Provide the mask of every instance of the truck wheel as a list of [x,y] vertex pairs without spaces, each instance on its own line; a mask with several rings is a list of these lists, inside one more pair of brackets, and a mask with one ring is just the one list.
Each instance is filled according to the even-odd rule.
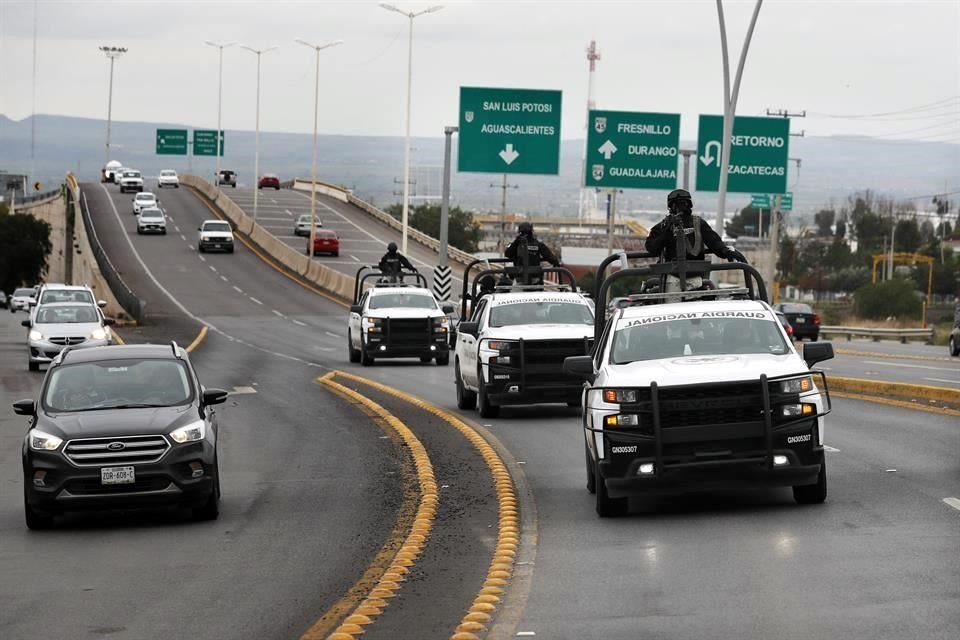
[[348,330],[348,343],[347,341],[348,350],[349,362],[354,363],[360,362],[361,358],[361,353],[359,349],[354,349],[352,346],[352,334],[350,330]]
[[433,359],[433,357],[431,356],[420,356],[420,362],[426,364],[430,363]]
[[476,393],[466,389],[463,383],[460,370],[459,361],[455,363],[455,379],[457,403],[457,407],[464,410],[473,409],[476,404]]
[[478,380],[477,409],[481,417],[486,418],[495,418],[499,416],[500,410],[500,406],[491,404],[486,392],[481,372],[478,368]]
[[39,370],[39,363],[31,361],[28,360],[28,367],[29,371],[34,372]]
[[449,352],[441,355],[436,356],[436,364],[439,366],[447,366],[449,363],[449,357],[450,359]]
[[827,485],[825,455],[821,453],[821,467],[816,484],[809,485],[793,486],[793,493],[795,501],[799,504],[820,504],[825,501],[827,494]]
[[609,497],[603,478],[599,475],[599,467],[595,465],[594,470],[595,497],[596,501],[596,510],[599,516],[603,518],[612,517],[620,517],[628,514],[628,498],[618,498],[614,499]]
[[361,356],[360,362],[361,362],[362,366],[371,366],[374,362],[374,358],[368,354],[365,348],[361,344],[361,350],[360,348]]
[[960,356],[960,346],[952,335],[949,340],[949,352],[952,357]]
[[584,443],[587,478],[587,489],[590,494],[596,494],[596,476],[594,471],[594,467],[591,455],[586,443]]

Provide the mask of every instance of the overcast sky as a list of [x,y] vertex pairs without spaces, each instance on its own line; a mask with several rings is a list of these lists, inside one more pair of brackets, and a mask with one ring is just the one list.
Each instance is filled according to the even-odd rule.
[[[36,112],[99,118],[106,117],[109,64],[98,45],[126,46],[130,50],[116,64],[113,105],[114,120],[168,122],[214,128],[217,115],[217,52],[203,41],[240,42],[256,48],[280,45],[263,56],[261,130],[312,133],[315,56],[293,38],[323,43],[342,38],[344,44],[320,53],[320,132],[330,134],[403,135],[408,20],[369,1],[134,1],[0,0],[0,114],[19,120],[33,113],[32,57],[35,7],[38,15]],[[436,0],[445,8],[414,20],[412,131],[417,136],[441,136],[444,124],[456,124],[459,86],[521,87],[563,90],[563,138],[583,138],[588,75],[585,46],[596,38],[600,52],[594,94],[598,108],[682,114],[681,138],[694,140],[698,113],[722,113],[722,66],[715,0],[553,1]],[[737,113],[758,116],[768,108],[808,112],[791,127],[811,135],[860,134],[960,142],[960,0],[861,1],[766,0],[748,54]],[[226,129],[254,129],[256,56],[234,47],[224,51],[223,124]],[[724,2],[733,73],[754,2]],[[401,8],[418,10],[434,3],[395,0]],[[899,112],[877,117],[842,117],[890,112]]]

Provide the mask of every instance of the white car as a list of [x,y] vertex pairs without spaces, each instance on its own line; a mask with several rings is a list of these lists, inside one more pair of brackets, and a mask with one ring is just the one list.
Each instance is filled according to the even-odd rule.
[[130,167],[120,166],[113,169],[112,175],[112,179],[113,183],[119,185],[123,172],[132,170]]
[[[372,365],[376,358],[419,358],[423,364],[435,360],[437,365],[446,366],[449,362],[449,320],[446,314],[453,309],[440,308],[433,294],[426,286],[426,279],[416,273],[417,285],[398,283],[380,283],[362,293],[364,276],[358,274],[358,285],[355,289],[359,296],[350,309],[347,335],[349,360],[367,366]],[[377,276],[381,274],[374,272],[366,275]]]
[[201,253],[212,250],[218,250],[230,253],[234,253],[234,237],[232,228],[229,222],[216,219],[204,220],[198,230],[198,251]]
[[32,287],[28,288],[16,288],[9,299],[8,305],[11,312],[15,312],[19,310],[29,311],[32,306],[36,304],[36,289]]
[[[294,235],[299,236],[310,236],[311,218],[311,214],[304,214],[306,215],[301,215],[297,218],[294,229]],[[318,216],[316,219],[315,229],[319,229],[323,227],[323,223]]]
[[[831,409],[824,374],[810,370],[815,363],[834,357],[831,343],[809,343],[800,356],[769,304],[746,287],[699,292],[688,301],[676,302],[684,294],[656,293],[629,298],[630,305],[615,308],[608,320],[594,327],[600,335],[594,354],[567,359],[563,370],[584,380],[583,423],[588,490],[596,494],[596,510],[601,517],[625,515],[629,496],[725,488],[792,487],[796,502],[809,504],[822,502],[826,499],[825,430],[824,417]],[[651,269],[623,269],[623,276],[649,277]],[[757,275],[751,266],[738,266]]]
[[48,364],[58,355],[64,347],[79,348],[110,345],[113,341],[113,336],[109,326],[115,322],[105,317],[97,306],[84,303],[59,302],[40,305],[33,319],[22,321],[22,325],[29,328],[28,337],[28,370],[37,371],[40,364]]
[[87,285],[68,285],[60,283],[46,283],[41,285],[30,308],[31,320],[35,318],[37,308],[45,304],[67,302],[95,304],[102,309],[107,305],[106,301],[97,299],[91,287]]
[[139,192],[134,198],[132,202],[132,210],[135,215],[140,213],[140,211],[146,208],[155,208],[159,207],[159,202],[157,199],[155,194],[148,192]]
[[465,409],[476,407],[482,417],[496,417],[503,405],[562,403],[578,407],[582,383],[579,379],[560,372],[565,357],[589,353],[593,337],[594,313],[589,300],[581,294],[564,288],[553,290],[541,291],[495,291],[482,296],[475,306],[469,321],[462,321],[457,329],[454,373],[458,408]]
[[121,173],[120,182],[120,189],[121,193],[130,191],[143,192],[143,180],[141,172],[136,170],[125,170]]
[[157,181],[158,181],[158,188],[162,188],[166,186],[170,187],[179,188],[179,180],[177,172],[174,170],[166,169],[160,171]]
[[161,209],[155,207],[142,209],[137,217],[137,234],[154,233],[159,233],[163,235],[167,234],[165,216]]

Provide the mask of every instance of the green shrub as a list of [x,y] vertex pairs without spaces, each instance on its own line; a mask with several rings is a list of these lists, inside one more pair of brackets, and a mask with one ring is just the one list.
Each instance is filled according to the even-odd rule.
[[911,281],[897,278],[885,282],[863,286],[854,293],[854,306],[855,312],[859,317],[873,319],[919,317],[921,313],[921,297]]

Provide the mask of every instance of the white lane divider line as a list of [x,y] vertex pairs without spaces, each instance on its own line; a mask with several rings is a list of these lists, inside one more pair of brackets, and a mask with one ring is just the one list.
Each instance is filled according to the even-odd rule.
[[257,394],[257,390],[251,386],[234,386],[232,391],[229,392],[229,395]]
[[953,497],[942,498],[942,502],[950,506],[959,511],[960,511],[960,499]]
[[839,449],[826,445],[824,445],[824,449],[826,452],[835,453],[839,453],[840,451]]
[[237,292],[241,294],[243,294],[244,293],[242,289],[237,286],[233,286],[233,289]]
[[292,322],[300,326],[306,327],[309,326],[305,323],[296,319],[292,319]]
[[248,296],[250,300],[259,305],[263,305],[263,303],[257,299],[251,296]]
[[[277,201],[275,199],[271,198],[270,201],[271,199],[272,204],[277,204]],[[222,154],[222,149],[221,152]]]
[[180,236],[183,241],[186,241],[185,235],[181,234]]
[[272,308],[271,312],[279,317],[283,318],[287,317],[282,313],[277,310],[273,309]]
[[935,382],[940,382],[952,384],[960,384],[960,380],[953,380],[940,378],[926,377],[922,379]]
[[293,215],[291,211],[288,209],[284,209],[285,213],[289,216],[291,216]]
[[328,336],[340,339],[342,336],[339,335],[328,331],[325,331],[325,334]]
[[209,265],[209,267],[212,271],[217,272],[217,270],[215,266],[211,265]]
[[863,360],[864,364],[901,368],[923,369],[937,371],[948,371],[952,372],[956,369],[945,367],[941,367],[922,365],[907,364],[900,362],[896,362],[892,363],[888,362]]
[[195,248],[192,244],[188,244],[188,247],[192,252]]
[[353,256],[351,253],[350,258],[357,262],[360,262],[359,258],[357,258],[354,254]]
[[198,253],[198,257],[201,261],[206,262],[206,258],[202,255],[199,255]]
[[228,278],[225,276],[221,274],[220,277],[222,281],[227,282],[228,282]]

